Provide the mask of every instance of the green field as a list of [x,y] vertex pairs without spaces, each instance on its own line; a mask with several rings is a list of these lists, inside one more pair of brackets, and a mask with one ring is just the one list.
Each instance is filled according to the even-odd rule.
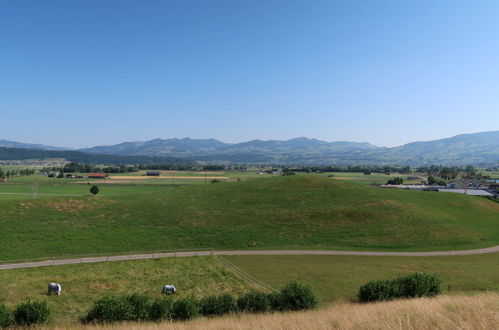
[[[47,300],[54,313],[54,324],[64,322],[68,326],[82,316],[92,303],[104,294],[113,295],[132,293],[145,293],[152,297],[159,297],[163,284],[173,284],[178,288],[177,296],[182,297],[193,295],[199,298],[216,293],[228,292],[237,296],[251,288],[261,289],[244,280],[230,271],[214,256],[207,257],[191,257],[65,265],[0,271],[0,295],[10,308],[27,299],[38,300]],[[450,285],[450,293],[473,293],[487,290],[499,292],[499,253],[469,256],[421,257],[315,256],[311,255],[261,256],[227,256],[226,258],[241,269],[272,286],[277,289],[294,279],[310,284],[319,292],[323,306],[338,300],[356,301],[356,295],[360,286],[370,280],[392,278],[398,275],[416,271],[435,272],[440,273],[447,293]],[[46,295],[46,284],[54,281],[62,284],[63,294],[59,297]]]
[[[0,288],[0,298],[4,299],[7,306],[12,307],[26,299],[37,300],[47,300],[57,319],[70,318],[74,321],[86,311],[93,302],[104,294],[113,295],[132,293],[144,293],[152,297],[159,297],[164,284],[174,284],[178,290],[176,296],[185,297],[192,294],[198,298],[213,294],[228,292],[238,295],[250,289],[252,285],[230,271],[215,257],[186,257],[184,258],[170,258],[151,260],[123,261],[101,263],[54,266],[26,269],[4,270],[0,271],[0,280],[3,284]],[[63,294],[59,297],[53,295],[47,297],[47,285],[51,282],[61,283]]]
[[238,267],[262,281],[276,288],[280,287],[289,281],[296,280],[309,283],[319,291],[324,302],[329,302],[340,299],[355,300],[359,287],[363,284],[374,279],[390,279],[399,275],[419,271],[439,273],[443,279],[445,290],[448,291],[450,284],[450,293],[459,292],[478,292],[486,290],[499,291],[499,253],[490,254],[463,256],[423,257],[339,256],[298,255],[272,256],[227,256],[226,258]]
[[[418,251],[464,249],[499,245],[499,204],[481,198],[448,193],[422,192],[382,189],[311,175],[290,177],[277,177],[227,183],[184,186],[101,186],[102,197],[58,197],[0,201],[0,260],[30,259],[63,255],[94,253],[108,253],[202,247],[221,249],[339,249],[343,250]],[[66,188],[78,193],[77,186]]]

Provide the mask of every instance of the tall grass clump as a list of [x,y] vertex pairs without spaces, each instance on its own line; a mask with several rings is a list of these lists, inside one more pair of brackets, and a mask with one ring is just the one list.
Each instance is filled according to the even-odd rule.
[[391,280],[373,280],[360,287],[358,295],[359,301],[362,302],[383,301],[401,298],[408,298],[428,296],[430,297],[435,296],[443,292],[443,288],[441,278],[436,274],[430,274],[418,272],[404,276],[399,276],[398,278]]
[[47,322],[49,318],[51,313],[46,301],[29,301],[17,305],[13,312],[13,316],[15,324],[21,326],[29,326],[37,324],[42,324]]
[[237,311],[237,306],[236,299],[232,295],[228,293],[218,295],[205,297],[201,299],[199,303],[200,309],[201,314],[205,316],[221,315]]
[[10,326],[11,324],[11,314],[9,310],[7,308],[1,300],[0,303],[0,329],[6,328]]

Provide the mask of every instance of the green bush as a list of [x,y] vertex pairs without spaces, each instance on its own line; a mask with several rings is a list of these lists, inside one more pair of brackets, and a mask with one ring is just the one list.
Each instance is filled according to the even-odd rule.
[[6,328],[10,326],[11,324],[11,316],[10,312],[4,304],[0,300],[0,328]]
[[237,306],[235,298],[231,295],[227,293],[215,296],[209,296],[202,299],[199,304],[200,306],[200,310],[201,314],[206,316],[217,315],[221,315],[233,312],[237,310]]
[[382,301],[394,299],[397,296],[399,296],[399,289],[394,281],[386,280],[373,280],[360,287],[358,296],[360,302]]
[[319,298],[318,295],[310,285],[306,285],[296,281],[293,281],[282,288],[279,295],[280,310],[297,310],[312,309],[318,306],[319,302]]
[[192,296],[187,298],[177,300],[173,303],[172,314],[172,319],[177,320],[185,320],[189,319],[194,318],[198,315],[199,311],[198,301]]
[[443,288],[441,278],[436,274],[430,274],[419,272],[417,272],[406,276],[400,277],[395,280],[399,289],[399,293],[401,297],[405,297],[409,298],[411,297],[434,296],[443,293]]
[[134,316],[134,308],[126,298],[127,297],[118,297],[104,296],[96,301],[88,312],[85,321],[90,322],[112,322],[132,320]]
[[50,310],[48,306],[46,301],[31,301],[27,300],[29,301],[17,305],[13,313],[14,320],[17,325],[24,326],[28,326],[36,324],[41,324],[47,322],[50,316]]
[[270,308],[273,311],[281,311],[282,309],[282,305],[281,296],[279,292],[274,292],[267,295],[267,298],[269,302]]
[[166,296],[156,300],[152,302],[149,312],[149,316],[150,320],[158,321],[161,320],[171,320],[173,317],[173,301],[170,297]]
[[358,297],[360,302],[385,301],[400,298],[407,298],[427,296],[434,296],[440,294],[443,290],[441,278],[436,274],[429,274],[418,272],[404,276],[399,276],[398,278],[391,280],[377,280],[371,281],[360,287]]
[[240,311],[255,312],[267,312],[270,308],[270,303],[268,294],[254,290],[253,290],[246,293],[239,297],[237,301],[237,305]]
[[135,293],[131,295],[125,296],[124,299],[129,303],[132,308],[132,312],[131,319],[135,321],[149,319],[149,313],[151,305],[151,301],[149,297],[145,295]]

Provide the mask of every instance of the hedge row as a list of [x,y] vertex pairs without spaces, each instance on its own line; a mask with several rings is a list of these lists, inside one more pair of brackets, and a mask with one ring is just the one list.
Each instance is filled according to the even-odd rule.
[[237,298],[227,293],[206,297],[198,300],[193,297],[178,299],[167,296],[154,300],[145,295],[135,294],[115,297],[105,296],[96,301],[87,314],[83,321],[88,323],[149,320],[153,321],[166,320],[185,320],[194,318],[199,315],[212,316],[238,312],[259,312],[309,309],[317,307],[319,300],[317,295],[311,287],[297,282],[291,282],[283,288],[280,292],[268,294],[254,290],[246,293]]
[[405,276],[401,276],[392,280],[377,280],[371,281],[360,287],[358,296],[360,302],[384,301],[402,298],[409,298],[427,296],[434,296],[443,292],[442,282],[440,277],[436,274],[430,274],[418,272]]
[[36,324],[41,324],[47,322],[50,316],[50,309],[45,301],[29,301],[17,305],[12,314],[1,301],[0,304],[0,328],[7,328],[12,325],[25,326],[30,326]]

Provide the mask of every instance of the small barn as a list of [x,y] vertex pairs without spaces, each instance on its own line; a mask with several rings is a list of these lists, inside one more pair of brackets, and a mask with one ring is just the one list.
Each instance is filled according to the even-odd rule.
[[146,176],[160,176],[161,174],[161,172],[159,171],[147,171],[146,174]]
[[89,178],[104,179],[108,177],[108,174],[106,173],[89,173],[88,175],[88,179]]

